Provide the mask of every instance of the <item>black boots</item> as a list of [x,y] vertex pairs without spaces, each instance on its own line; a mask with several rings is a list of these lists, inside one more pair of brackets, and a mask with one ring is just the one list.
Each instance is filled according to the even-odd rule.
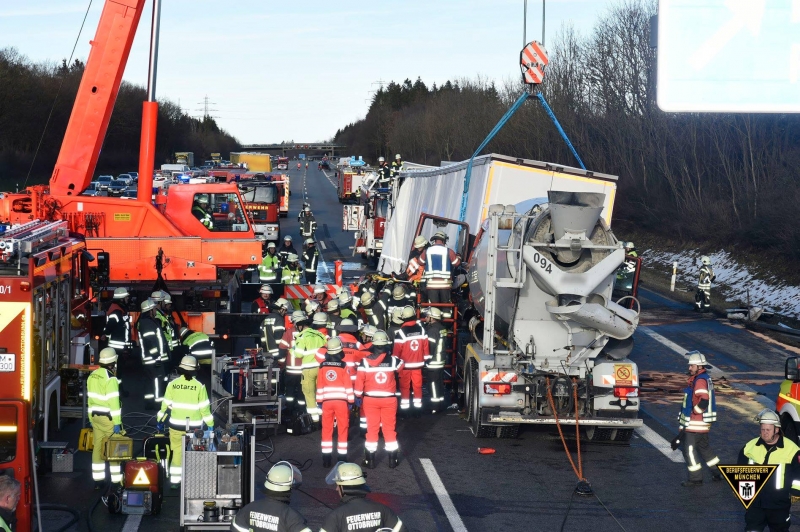
[[376,452],[370,452],[365,450],[364,466],[370,469],[374,469],[376,465]]
[[389,454],[389,466],[390,468],[394,468],[398,465],[399,461],[398,456],[398,451],[391,451]]
[[332,454],[330,453],[327,453],[323,454],[323,459],[322,463],[323,467],[327,468],[331,467],[332,458]]

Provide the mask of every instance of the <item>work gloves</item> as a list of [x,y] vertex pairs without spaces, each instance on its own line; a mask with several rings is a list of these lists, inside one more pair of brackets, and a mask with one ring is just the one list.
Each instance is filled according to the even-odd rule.
[[165,431],[165,427],[163,422],[158,422],[156,426],[157,430],[158,433],[162,433]]
[[114,434],[120,434],[121,430],[121,425],[117,424],[115,426],[114,424],[113,430]]
[[677,450],[680,446],[682,442],[684,435],[685,430],[681,430],[678,434],[671,442],[671,448],[673,451]]

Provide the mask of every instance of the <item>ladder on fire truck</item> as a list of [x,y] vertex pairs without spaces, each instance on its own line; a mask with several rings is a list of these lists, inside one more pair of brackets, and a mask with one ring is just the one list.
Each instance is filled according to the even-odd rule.
[[40,250],[51,246],[60,238],[68,235],[68,225],[66,221],[45,222],[37,219],[30,222],[12,227],[0,235],[0,260],[6,263],[16,260],[17,269],[22,269],[24,259]]

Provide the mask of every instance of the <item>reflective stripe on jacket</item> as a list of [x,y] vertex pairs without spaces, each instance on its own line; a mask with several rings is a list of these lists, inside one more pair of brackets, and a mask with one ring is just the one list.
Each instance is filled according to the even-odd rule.
[[102,367],[92,372],[87,380],[87,406],[90,422],[93,414],[108,414],[111,418],[112,423],[116,425],[121,424],[121,411],[119,387],[119,380],[105,368]]
[[210,404],[205,386],[194,378],[187,379],[182,375],[169,383],[166,390],[160,410],[156,419],[161,423],[166,418],[169,409],[170,425],[177,428],[185,428],[187,417],[191,428],[201,427],[204,421],[210,429],[215,424],[210,408]]

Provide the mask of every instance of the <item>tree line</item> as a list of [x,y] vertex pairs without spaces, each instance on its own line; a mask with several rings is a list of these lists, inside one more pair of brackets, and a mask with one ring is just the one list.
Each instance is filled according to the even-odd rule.
[[[79,59],[68,65],[65,59],[60,64],[32,62],[14,48],[0,49],[0,190],[14,190],[18,183],[21,188],[29,172],[28,185],[48,182],[55,165],[85,65]],[[219,127],[211,116],[201,120],[188,116],[176,103],[160,98],[156,145],[156,166],[170,161],[176,151],[193,151],[197,162],[207,159],[212,152],[227,153],[239,149],[239,142]],[[142,102],[146,100],[146,88],[123,81],[121,85],[98,162],[96,174],[115,174],[137,170],[141,128]]]
[[[650,47],[649,20],[658,8],[653,0],[628,0],[609,9],[587,36],[566,25],[548,47],[550,62],[540,89],[589,170],[619,175],[619,192],[616,199],[615,226],[652,232],[673,239],[690,240],[715,245],[739,245],[749,250],[769,251],[790,259],[800,259],[800,116],[786,114],[664,113],[656,105],[656,51]],[[487,79],[463,79],[428,88],[422,80],[394,82],[376,92],[365,118],[338,131],[335,140],[369,159],[401,153],[405,160],[429,164],[467,159],[523,90],[521,83],[508,82],[499,88]],[[531,97],[484,151],[574,166],[579,166],[536,99]]]

